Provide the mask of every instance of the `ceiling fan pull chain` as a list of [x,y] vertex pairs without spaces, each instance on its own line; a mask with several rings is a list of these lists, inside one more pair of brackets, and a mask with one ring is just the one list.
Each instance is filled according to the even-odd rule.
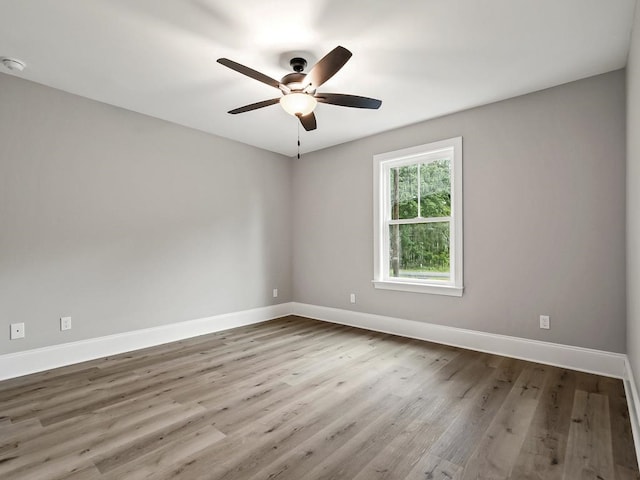
[[297,124],[297,136],[298,134],[297,143],[298,150],[297,153],[297,158],[300,159],[300,122],[296,122]]

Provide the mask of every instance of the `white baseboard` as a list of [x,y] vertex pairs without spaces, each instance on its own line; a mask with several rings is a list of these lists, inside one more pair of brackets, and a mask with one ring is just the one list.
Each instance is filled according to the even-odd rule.
[[[623,379],[627,378],[626,356],[621,354],[463,329],[391,317],[313,305],[292,302],[237,312],[79,341],[8,354],[0,355],[0,380],[11,378],[108,356],[256,323],[293,314],[315,319],[459,347]],[[637,395],[630,397],[637,401]]]
[[636,457],[640,465],[640,425],[638,415],[640,412],[640,399],[636,385],[632,369],[628,358],[625,359],[625,373],[624,384],[628,407],[629,415],[636,452]]
[[7,379],[104,357],[215,332],[257,323],[289,315],[292,309],[290,302],[276,305],[219,315],[101,337],[45,347],[8,354],[0,355],[0,380]]
[[391,317],[293,302],[292,314],[310,318],[423,340],[545,364],[622,379],[625,377],[625,363],[626,355],[585,348],[463,329]]

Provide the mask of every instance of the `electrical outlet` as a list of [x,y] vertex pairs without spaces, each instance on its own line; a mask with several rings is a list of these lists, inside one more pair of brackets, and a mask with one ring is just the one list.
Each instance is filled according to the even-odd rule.
[[547,315],[540,315],[539,319],[540,323],[540,328],[543,329],[550,329],[550,317]]
[[275,288],[273,290],[273,298],[277,298],[278,296],[278,290],[279,289]]
[[351,293],[350,296],[350,303],[355,304],[356,302],[356,295],[355,293]]
[[26,337],[25,336],[25,324],[23,323],[15,323],[10,325],[10,339],[12,340],[22,338]]
[[70,330],[72,327],[72,321],[71,317],[61,317],[60,320],[60,329],[61,331]]

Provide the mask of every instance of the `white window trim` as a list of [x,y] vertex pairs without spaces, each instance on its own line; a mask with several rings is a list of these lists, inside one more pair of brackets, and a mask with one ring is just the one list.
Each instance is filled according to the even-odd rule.
[[[375,288],[410,292],[456,296],[462,296],[464,290],[463,281],[463,234],[462,201],[462,137],[453,138],[390,152],[374,155],[373,161],[374,173],[373,204],[374,222],[374,278],[373,283]],[[415,162],[417,157],[428,158],[443,150],[453,147],[451,211],[451,217],[453,217],[451,235],[452,256],[450,260],[451,264],[452,281],[442,285],[438,280],[419,280],[391,278],[388,274],[388,266],[385,260],[385,235],[384,231],[385,221],[384,217],[387,198],[385,186],[385,167],[392,162],[396,167],[403,163],[408,164]]]

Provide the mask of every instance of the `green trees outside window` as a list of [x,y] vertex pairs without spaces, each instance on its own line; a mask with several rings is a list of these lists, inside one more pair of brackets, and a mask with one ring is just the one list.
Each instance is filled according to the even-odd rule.
[[389,182],[390,215],[391,221],[389,227],[389,274],[394,277],[450,280],[451,194],[451,167],[449,158],[427,162],[391,168]]

